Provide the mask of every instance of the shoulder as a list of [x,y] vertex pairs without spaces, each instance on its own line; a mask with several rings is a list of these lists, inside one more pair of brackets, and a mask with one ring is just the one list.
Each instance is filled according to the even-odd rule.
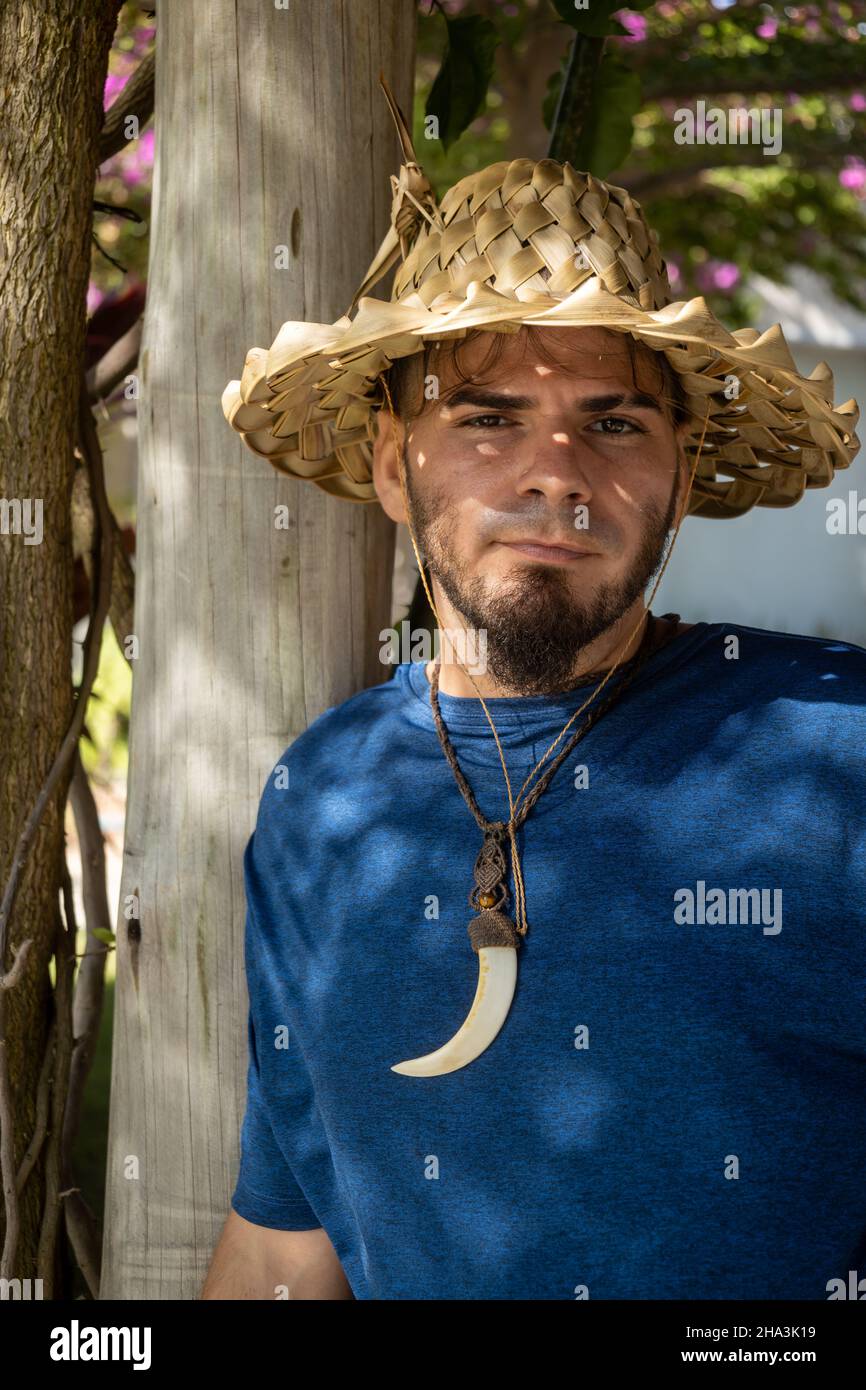
[[706,645],[715,645],[727,659],[743,660],[778,678],[801,676],[807,681],[817,678],[849,680],[862,688],[866,682],[866,649],[843,640],[790,633],[733,623],[709,624],[706,633]]
[[832,725],[845,741],[866,739],[866,649],[842,640],[781,632],[734,623],[709,623],[696,650],[693,672],[699,683],[702,696],[716,712],[763,718],[820,732]]
[[350,778],[356,778],[365,768],[371,771],[381,765],[396,737],[407,699],[413,698],[407,684],[407,667],[400,664],[391,679],[364,689],[322,713],[286,747],[268,774],[261,795],[257,827],[275,815],[284,815],[287,805],[293,806],[296,814],[303,811],[304,803],[313,798],[321,805],[323,797]]
[[401,708],[408,696],[400,666],[391,679],[363,690],[321,714],[286,747],[264,778],[254,828],[244,851],[244,872],[248,897],[262,923],[282,920],[285,905],[295,891],[297,876],[308,863],[311,845],[318,856],[337,851],[356,831],[359,811],[368,809],[401,722]]
[[408,696],[405,665],[398,665],[392,677],[376,685],[362,690],[319,715],[286,749],[285,760],[293,764],[309,763],[337,748],[341,750],[352,747],[362,753],[370,740],[380,738],[399,716]]

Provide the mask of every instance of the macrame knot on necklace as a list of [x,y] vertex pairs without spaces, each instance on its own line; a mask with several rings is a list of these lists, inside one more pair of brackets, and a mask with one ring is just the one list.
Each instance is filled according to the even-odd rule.
[[501,846],[507,829],[503,822],[490,822],[477,857],[474,871],[475,885],[469,893],[469,903],[477,911],[497,908],[507,899],[507,891],[504,881],[507,863]]
[[508,891],[506,884],[507,865],[503,847],[506,836],[509,832],[509,825],[500,821],[487,823],[482,844],[477,857],[474,870],[475,884],[469,894],[469,902],[478,914],[469,924],[468,931],[473,949],[476,953],[484,947],[499,946],[518,947],[523,933],[502,909],[507,901]]

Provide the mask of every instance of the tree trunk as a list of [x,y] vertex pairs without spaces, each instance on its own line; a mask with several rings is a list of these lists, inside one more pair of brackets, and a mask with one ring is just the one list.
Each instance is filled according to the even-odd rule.
[[[281,9],[252,0],[210,0],[204,24],[198,6],[160,5],[157,23],[156,162],[147,307],[142,349],[135,631],[140,643],[132,697],[131,768],[121,902],[102,1298],[196,1298],[227,1210],[236,1172],[247,1063],[242,856],[266,777],[284,748],[323,710],[387,675],[378,662],[379,630],[389,625],[394,530],[378,506],[342,502],[278,474],[233,439],[219,403],[226,380],[240,375],[247,347],[269,346],[284,319],[332,321],[344,312],[387,227],[399,146],[377,76],[381,67],[410,111],[415,35],[415,0],[323,0]],[[274,507],[288,504],[290,530],[274,529]],[[275,249],[288,247],[289,269],[275,269]]]
[[[103,110],[102,95],[118,5],[110,0],[28,0],[0,7],[0,123],[3,149],[0,161],[0,649],[0,893],[9,876],[15,845],[52,763],[71,716],[72,567],[70,501],[86,320],[86,295],[91,257],[91,211]],[[51,990],[47,966],[54,949],[66,775],[48,806],[25,866],[10,921],[5,967],[11,964],[13,945],[33,939],[22,980],[9,994],[6,1012],[6,1042],[14,1107],[15,1166],[20,1162],[34,1131],[36,1090],[51,1017]],[[20,1199],[20,1235],[11,1277],[51,1279],[51,1270],[36,1270],[44,1198],[42,1161],[34,1166]]]

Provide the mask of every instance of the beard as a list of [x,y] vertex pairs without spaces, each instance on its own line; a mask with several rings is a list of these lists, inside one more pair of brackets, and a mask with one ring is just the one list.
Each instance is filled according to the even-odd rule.
[[[420,497],[414,487],[405,445],[402,462],[415,532],[421,554],[455,610],[465,619],[470,629],[486,633],[486,665],[500,687],[521,695],[553,694],[576,688],[575,668],[583,650],[608,630],[644,592],[661,564],[668,535],[676,514],[676,486],[672,490],[666,511],[649,502],[642,507],[643,522],[639,547],[625,576],[600,583],[588,596],[575,596],[565,568],[530,566],[489,593],[485,579],[470,574],[448,544],[456,533],[457,509],[439,494],[431,500]],[[534,526],[532,513],[528,510],[519,517],[529,531],[544,533],[545,516],[539,506],[534,517],[542,525]]]

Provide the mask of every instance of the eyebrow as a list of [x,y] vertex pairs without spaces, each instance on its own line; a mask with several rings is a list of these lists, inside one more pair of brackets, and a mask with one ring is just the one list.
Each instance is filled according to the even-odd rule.
[[[496,392],[485,387],[468,384],[456,389],[441,400],[441,404],[454,408],[463,405],[472,405],[498,411],[526,411],[538,406],[537,398],[531,396]],[[629,393],[623,392],[582,398],[574,402],[576,408],[584,411],[595,412],[612,410],[623,406],[654,411],[662,414],[660,404],[652,397],[640,392]]]

